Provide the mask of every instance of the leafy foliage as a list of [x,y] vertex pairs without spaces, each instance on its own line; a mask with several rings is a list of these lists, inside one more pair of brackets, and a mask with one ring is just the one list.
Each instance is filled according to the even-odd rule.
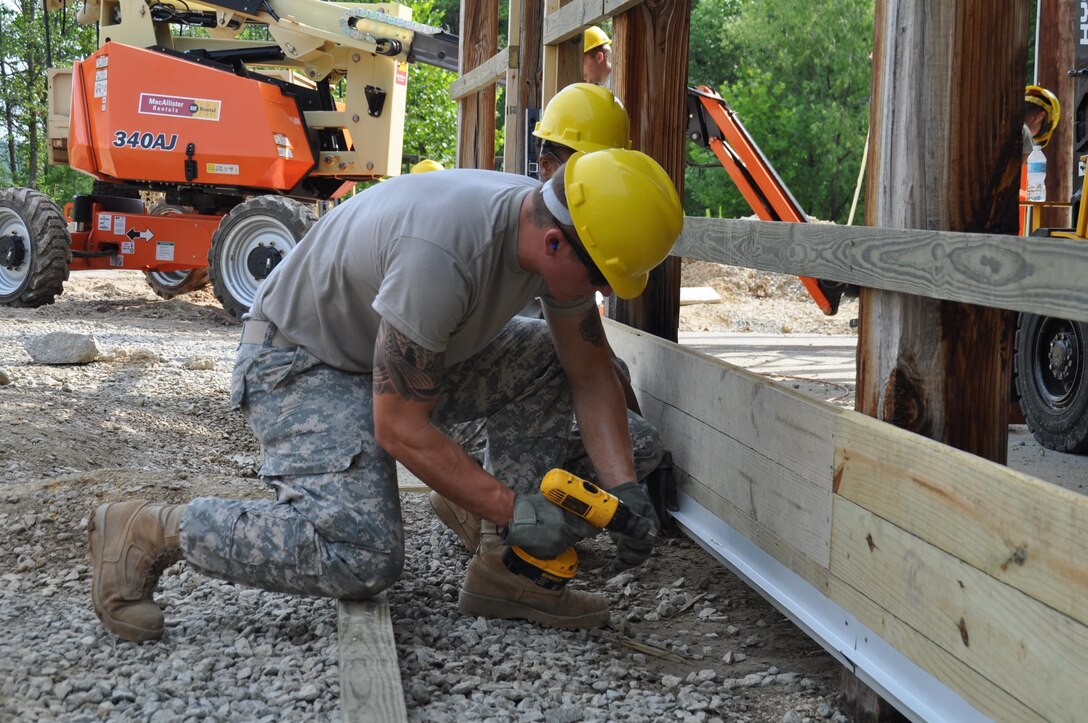
[[62,10],[44,11],[41,3],[34,0],[21,0],[18,6],[0,5],[0,134],[3,150],[0,162],[0,184],[37,188],[63,203],[75,193],[89,190],[91,179],[65,167],[46,166],[46,130],[48,66],[69,66],[73,59],[84,56],[96,46],[95,28],[78,26],[75,20],[76,7],[70,6]]
[[[406,107],[403,153],[405,172],[417,161],[427,158],[437,161],[449,168],[456,163],[457,104],[449,98],[449,86],[456,78],[456,74],[429,65],[415,64],[410,69]],[[413,11],[413,20],[435,26],[442,26],[445,21],[443,14],[435,0],[419,0],[409,3]]]
[[[868,128],[874,0],[815,0],[801,4],[788,0],[700,0],[693,10],[690,72],[692,81],[717,87],[808,215],[844,222],[849,210]],[[752,214],[750,209],[721,168],[689,168],[685,180],[687,213],[734,217]],[[710,152],[691,147],[692,162],[717,164]],[[717,71],[718,80],[706,82]]]

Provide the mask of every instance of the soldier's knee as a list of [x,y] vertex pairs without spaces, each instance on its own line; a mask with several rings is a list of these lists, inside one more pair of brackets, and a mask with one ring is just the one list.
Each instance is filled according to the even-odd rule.
[[345,555],[341,558],[345,565],[345,574],[338,576],[337,588],[331,597],[349,600],[361,600],[370,598],[393,585],[400,577],[403,571],[404,553],[402,548],[387,552],[377,552],[373,550],[361,550],[353,555]]

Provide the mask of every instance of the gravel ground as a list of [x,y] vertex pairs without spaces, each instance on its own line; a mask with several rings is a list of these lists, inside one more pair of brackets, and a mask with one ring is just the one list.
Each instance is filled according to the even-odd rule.
[[[57,303],[37,310],[0,309],[0,524],[7,532],[0,540],[0,720],[336,720],[340,703],[334,602],[261,592],[209,579],[178,564],[164,576],[158,599],[166,610],[167,632],[162,641],[141,645],[120,641],[102,628],[90,607],[86,517],[98,502],[135,496],[181,502],[202,494],[255,498],[268,494],[256,476],[259,449],[240,416],[227,408],[229,372],[239,327],[224,316],[208,291],[163,302],[132,272],[75,273]],[[763,721],[848,720],[837,709],[838,664],[767,603],[686,538],[665,539],[642,570],[608,579],[611,544],[600,538],[582,544],[578,586],[606,590],[614,599],[612,624],[603,629],[577,632],[545,630],[526,623],[461,617],[455,600],[467,558],[456,537],[433,518],[423,494],[405,493],[403,504],[409,551],[405,574],[389,594],[405,698],[412,721],[573,721],[590,720]],[[55,330],[93,334],[100,354],[93,363],[76,366],[37,366],[24,351],[24,340]],[[725,305],[767,325],[781,324],[782,311],[759,312],[759,302],[733,300]],[[808,300],[777,299],[796,307],[795,331],[806,330]],[[731,270],[711,269],[720,278],[735,278]]]

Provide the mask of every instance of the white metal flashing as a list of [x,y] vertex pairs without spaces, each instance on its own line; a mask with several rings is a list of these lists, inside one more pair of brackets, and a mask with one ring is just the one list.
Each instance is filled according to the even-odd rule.
[[906,716],[915,721],[947,721],[955,723],[990,720],[943,683],[915,664],[802,578],[772,557],[682,491],[678,496],[679,510],[671,514],[685,533],[762,595],[852,672]]

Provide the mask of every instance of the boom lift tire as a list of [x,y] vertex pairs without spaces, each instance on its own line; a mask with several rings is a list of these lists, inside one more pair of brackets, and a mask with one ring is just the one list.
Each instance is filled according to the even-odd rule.
[[1027,423],[1035,438],[1043,447],[1057,451],[1078,454],[1088,452],[1088,376],[1085,371],[1088,360],[1088,323],[1030,314],[1020,313],[1018,321],[1014,359],[1015,383],[1021,409]]
[[0,191],[0,305],[33,308],[52,303],[63,291],[63,284],[69,277],[69,265],[72,259],[71,240],[65,219],[60,209],[52,199],[41,193],[27,188],[13,188]]
[[[203,288],[209,284],[207,267],[195,269],[164,272],[145,272],[145,279],[155,294],[164,299],[168,299]],[[191,210],[181,206],[164,202],[157,202],[148,211],[149,215],[169,215],[191,213]]]
[[208,272],[215,295],[227,312],[235,319],[240,319],[250,308],[259,285],[288,252],[294,248],[318,218],[312,207],[288,197],[264,195],[251,198],[235,207],[223,220],[213,236],[209,256]]

